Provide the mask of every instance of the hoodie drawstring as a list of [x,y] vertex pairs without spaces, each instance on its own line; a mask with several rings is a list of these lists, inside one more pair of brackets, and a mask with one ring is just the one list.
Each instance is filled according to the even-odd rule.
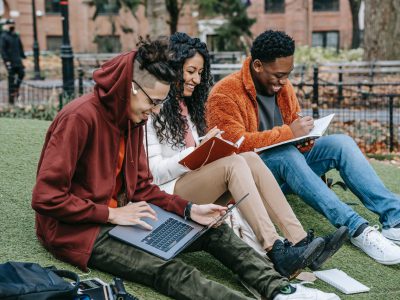
[[145,124],[145,138],[146,150],[147,166],[147,177],[149,178],[150,176],[149,165],[148,144],[147,127],[147,121]]

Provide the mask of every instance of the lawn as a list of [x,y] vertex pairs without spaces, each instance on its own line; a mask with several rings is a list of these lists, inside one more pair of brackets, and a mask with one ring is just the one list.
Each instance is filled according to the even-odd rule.
[[[0,263],[12,260],[36,262],[44,266],[53,265],[59,268],[72,270],[82,275],[81,271],[52,257],[37,241],[34,230],[34,213],[31,207],[31,193],[35,180],[35,172],[46,130],[50,123],[44,121],[0,118],[0,224],[1,228],[0,241]],[[362,253],[348,242],[343,247],[330,261],[325,264],[324,268],[339,268],[371,288],[369,293],[350,296],[345,295],[318,280],[313,286],[328,292],[335,292],[343,299],[400,299],[400,266],[384,266],[377,263]],[[210,279],[218,281],[242,292],[247,293],[237,282],[234,276],[226,269],[209,255],[204,253],[195,253],[182,256],[183,260],[194,265]],[[318,236],[332,232],[333,227],[321,216],[316,213],[302,202],[298,197],[289,196],[290,202],[305,228],[314,228]],[[400,169],[374,161],[373,166],[388,187],[395,192],[400,194]],[[350,204],[373,224],[379,224],[376,216],[365,209],[355,197],[349,192],[345,192],[338,188],[334,188],[342,200]],[[126,285],[129,291],[142,299],[169,299],[148,288],[135,283],[127,282]],[[101,278],[104,282],[110,282],[113,276],[93,270],[88,276]],[[333,172],[329,175],[338,180],[338,172]]]

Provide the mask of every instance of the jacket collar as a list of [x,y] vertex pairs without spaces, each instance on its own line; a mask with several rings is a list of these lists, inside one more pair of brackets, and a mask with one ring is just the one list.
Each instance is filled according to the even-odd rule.
[[251,57],[247,57],[243,64],[242,68],[241,69],[241,74],[242,80],[244,87],[247,92],[251,97],[251,101],[256,102],[256,98],[257,94],[255,86],[252,78],[250,69],[251,61]]

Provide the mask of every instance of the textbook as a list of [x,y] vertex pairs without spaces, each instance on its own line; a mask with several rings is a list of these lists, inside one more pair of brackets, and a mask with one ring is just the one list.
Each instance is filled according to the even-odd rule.
[[331,114],[329,115],[324,117],[316,120],[314,122],[314,127],[310,132],[308,135],[303,136],[275,144],[259,148],[255,148],[254,151],[256,152],[260,152],[276,147],[283,145],[289,144],[296,145],[302,144],[309,141],[316,139],[322,136],[325,132],[329,126],[335,114]]
[[353,294],[357,293],[368,292],[370,288],[359,282],[342,271],[338,269],[329,269],[331,270],[315,271],[314,273],[316,276],[318,278],[333,286],[342,292],[346,294]]
[[231,155],[237,151],[244,139],[243,135],[235,144],[227,140],[225,140],[219,137],[213,137],[206,141],[205,143],[198,147],[192,152],[182,159],[179,163],[184,166],[192,170],[198,169],[199,168],[218,159]]

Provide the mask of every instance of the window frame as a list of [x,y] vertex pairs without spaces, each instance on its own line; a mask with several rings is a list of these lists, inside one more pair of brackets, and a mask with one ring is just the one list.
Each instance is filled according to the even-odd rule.
[[[44,0],[44,10],[46,15],[59,15],[61,14],[61,10],[59,2],[61,1],[59,0]],[[58,10],[53,10],[54,8],[54,4],[57,3]],[[51,5],[52,10],[48,10],[48,5]]]
[[264,13],[267,14],[284,14],[285,12],[286,5],[285,4],[285,0],[277,0],[282,2],[282,12],[281,10],[277,11],[267,10],[267,4],[268,2],[277,1],[275,0],[264,0]]
[[[339,12],[340,10],[340,0],[313,0],[312,5],[312,11],[315,12]],[[319,5],[324,4],[331,3],[335,1],[336,3],[337,1],[337,9],[333,8],[334,9],[321,8],[316,9],[315,2],[318,1],[320,2]]]
[[[322,44],[324,44],[320,47],[324,48],[333,48],[337,51],[339,51],[340,47],[340,31],[338,30],[329,30],[323,31],[319,30],[317,31],[312,31],[312,36],[315,34],[322,34]],[[337,33],[337,46],[335,47],[328,47],[327,44],[327,38],[329,33]],[[318,47],[320,46],[314,46],[313,44],[310,46],[314,47]],[[312,39],[313,41],[313,38]]]

